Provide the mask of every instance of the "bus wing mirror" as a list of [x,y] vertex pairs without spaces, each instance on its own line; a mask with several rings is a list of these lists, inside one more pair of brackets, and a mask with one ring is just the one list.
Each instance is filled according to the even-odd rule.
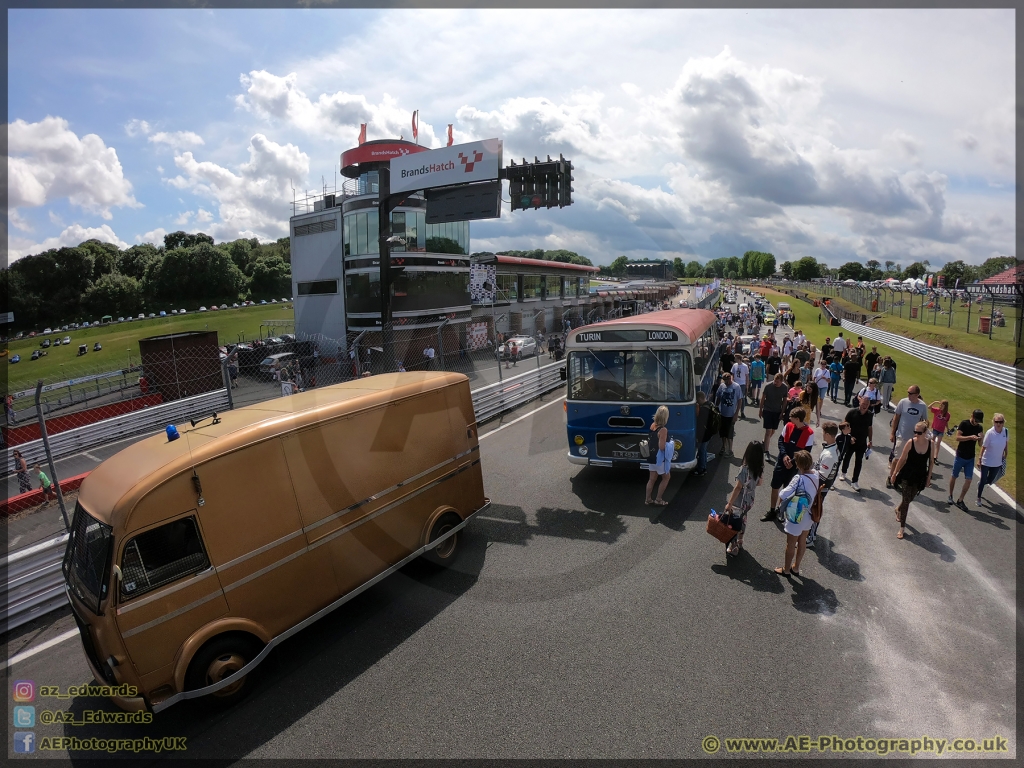
[[115,564],[111,567],[113,568],[113,572],[118,582],[123,581],[123,575],[121,570],[118,565]]
[[568,380],[567,379],[567,374],[566,367],[564,366],[559,369],[560,379],[564,381]]

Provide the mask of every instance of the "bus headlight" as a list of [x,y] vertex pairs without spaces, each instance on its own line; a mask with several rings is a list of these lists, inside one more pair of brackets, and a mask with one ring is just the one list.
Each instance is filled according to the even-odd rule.
[[679,439],[675,439],[677,440],[674,440],[674,445],[677,452],[682,446],[681,442]]
[[585,442],[584,437],[580,435],[576,435],[574,438],[574,441],[577,446],[581,446]]
[[580,456],[585,456],[588,454],[588,449],[585,445],[581,445],[578,450]]

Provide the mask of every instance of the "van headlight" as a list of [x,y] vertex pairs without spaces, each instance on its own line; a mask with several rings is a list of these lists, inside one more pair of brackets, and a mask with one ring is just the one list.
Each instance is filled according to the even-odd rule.
[[574,443],[578,446],[582,446],[585,441],[583,436],[577,434],[574,438]]
[[588,449],[585,445],[581,445],[578,450],[580,456],[585,456],[588,454]]
[[682,446],[681,442],[679,439],[675,439],[677,440],[674,440],[674,445],[677,452]]

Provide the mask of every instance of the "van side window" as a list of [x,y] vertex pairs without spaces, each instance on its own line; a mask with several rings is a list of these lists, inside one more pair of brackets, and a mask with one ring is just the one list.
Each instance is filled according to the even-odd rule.
[[207,569],[209,562],[194,517],[180,519],[144,533],[130,540],[124,551],[121,567],[122,572],[121,597],[130,598],[140,595],[188,575]]

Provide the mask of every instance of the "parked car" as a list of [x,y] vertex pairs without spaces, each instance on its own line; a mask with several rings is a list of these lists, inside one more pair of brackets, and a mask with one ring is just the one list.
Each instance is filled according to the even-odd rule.
[[140,313],[137,315],[137,319],[145,319],[145,315],[144,313]]
[[275,367],[275,363],[279,363],[281,367],[296,357],[295,353],[291,352],[284,352],[271,355],[265,358],[260,364],[259,371],[266,378],[271,378]]
[[50,347],[51,345],[51,340],[49,339],[44,339],[40,344],[41,347],[45,349]]
[[148,317],[151,318],[155,318],[156,316],[156,314],[154,313],[149,313]]
[[239,306],[239,304],[237,303],[232,303],[232,308],[238,308]]
[[40,350],[34,350],[31,356],[31,360],[38,360],[44,353]]
[[178,314],[178,310],[176,309],[172,309],[171,312],[172,315],[176,315]]
[[60,338],[59,337],[53,340],[53,347],[60,346],[62,342]]
[[65,336],[63,340],[63,345],[67,345],[71,343],[71,337],[69,336]]
[[206,312],[207,310],[207,308],[205,306],[201,306],[198,311],[201,312]]
[[102,349],[102,345],[98,342],[96,342],[93,347],[94,352],[103,350]]
[[520,349],[520,356],[525,357],[536,354],[537,350],[537,344],[535,339],[530,336],[524,335],[519,335],[508,339],[501,349],[501,355],[503,359],[508,358],[515,348]]
[[261,305],[266,305],[267,303],[267,301],[266,300],[262,300],[258,303]]
[[80,356],[87,354],[88,350],[86,343],[79,345],[77,355]]
[[125,320],[126,319],[122,316],[120,317],[119,317],[117,322],[124,322]]
[[167,312],[162,310],[159,312],[159,316],[161,317],[165,317],[167,314]]
[[43,333],[46,334],[50,334],[53,332],[51,328],[48,327],[44,329]]
[[86,321],[81,324],[81,327],[88,328],[86,327],[90,327],[90,323],[87,321]]
[[16,354],[9,360],[11,364],[19,363],[21,360],[20,355]]
[[283,298],[282,297],[281,302],[286,302],[290,301],[290,298]]

